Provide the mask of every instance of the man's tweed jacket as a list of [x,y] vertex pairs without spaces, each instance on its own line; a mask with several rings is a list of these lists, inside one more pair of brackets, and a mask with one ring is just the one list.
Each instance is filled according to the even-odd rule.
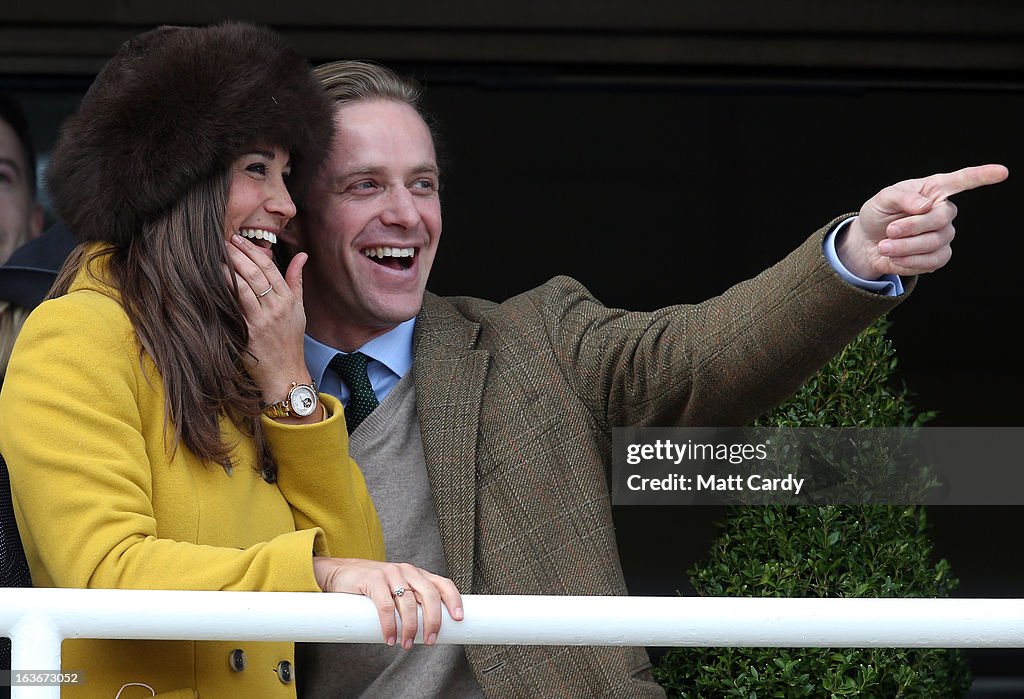
[[[743,426],[785,399],[867,325],[896,305],[897,299],[861,291],[841,280],[823,258],[822,239],[827,226],[778,264],[707,302],[644,313],[606,309],[572,278],[560,277],[500,304],[470,298],[427,295],[416,325],[413,362],[417,405],[426,460],[450,576],[465,594],[624,595],[626,589],[617,551],[609,498],[612,427],[636,425]],[[488,697],[664,697],[663,691],[651,678],[644,648],[470,645],[465,649],[474,672]]]

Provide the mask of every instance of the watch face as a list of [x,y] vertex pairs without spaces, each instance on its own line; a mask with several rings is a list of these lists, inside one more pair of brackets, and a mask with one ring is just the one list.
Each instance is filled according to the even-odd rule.
[[297,416],[304,417],[313,413],[316,408],[318,401],[318,395],[310,386],[304,385],[300,385],[291,390],[289,399],[291,410]]

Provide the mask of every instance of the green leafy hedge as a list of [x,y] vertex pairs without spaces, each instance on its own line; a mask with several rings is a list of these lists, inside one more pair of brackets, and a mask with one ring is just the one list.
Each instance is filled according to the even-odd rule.
[[[845,597],[946,597],[958,585],[946,560],[933,561],[925,508],[884,506],[838,507],[735,506],[729,509],[708,558],[689,571],[693,586],[700,596]],[[965,657],[958,649],[870,648],[731,648],[676,648],[663,655],[653,672],[670,697],[762,699],[768,697],[964,697],[972,681]],[[894,349],[885,336],[891,323],[883,318],[867,329],[784,404],[755,423],[759,426],[808,426],[883,427],[924,425],[935,413],[913,411],[909,390],[895,379],[897,364]]]

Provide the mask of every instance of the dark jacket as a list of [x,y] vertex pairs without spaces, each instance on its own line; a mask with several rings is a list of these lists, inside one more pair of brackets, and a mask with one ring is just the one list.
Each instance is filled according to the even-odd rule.
[[33,309],[43,300],[53,283],[59,269],[77,242],[72,234],[63,223],[57,222],[45,231],[42,235],[19,246],[4,265],[0,265],[0,299],[28,309]]

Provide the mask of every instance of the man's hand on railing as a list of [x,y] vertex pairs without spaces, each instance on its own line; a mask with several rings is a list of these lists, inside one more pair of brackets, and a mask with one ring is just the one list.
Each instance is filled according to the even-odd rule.
[[314,575],[320,588],[326,592],[338,592],[360,594],[369,597],[377,607],[384,639],[388,645],[395,645],[397,637],[396,608],[402,621],[401,647],[411,649],[418,628],[417,608],[422,607],[424,643],[433,645],[441,626],[441,602],[445,605],[451,618],[457,621],[463,620],[463,605],[461,595],[451,580],[407,563],[389,563],[364,559],[313,557]]

